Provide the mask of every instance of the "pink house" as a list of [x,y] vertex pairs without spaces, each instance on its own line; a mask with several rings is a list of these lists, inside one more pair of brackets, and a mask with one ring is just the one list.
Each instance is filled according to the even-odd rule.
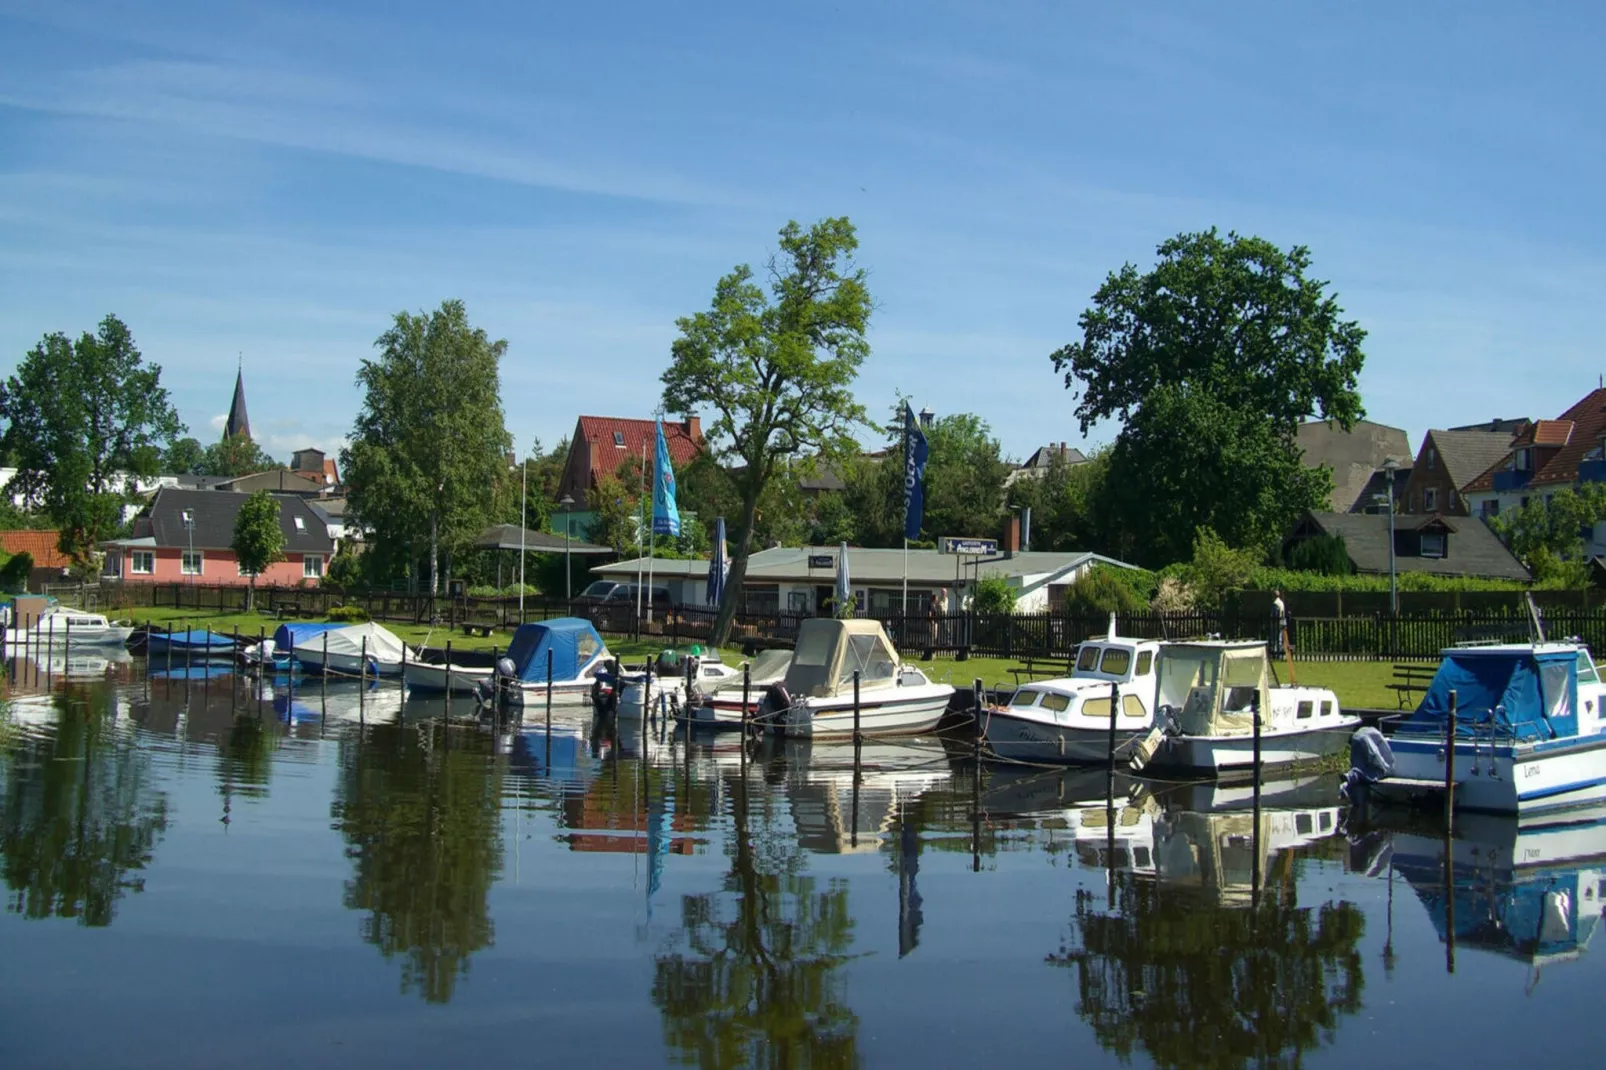
[[[146,513],[135,519],[132,537],[103,543],[106,554],[103,576],[127,582],[188,583],[211,585],[247,585],[252,577],[242,571],[231,547],[236,516],[249,495],[229,492],[164,488],[158,491]],[[268,567],[257,579],[258,586],[318,585],[336,548],[325,522],[304,498],[292,495],[273,495],[280,508],[280,524],[285,536],[284,559]]]

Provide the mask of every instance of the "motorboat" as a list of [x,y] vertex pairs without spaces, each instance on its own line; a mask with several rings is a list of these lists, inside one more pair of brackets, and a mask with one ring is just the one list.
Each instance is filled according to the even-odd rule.
[[271,637],[243,647],[239,651],[240,659],[248,666],[270,665],[273,669],[283,671],[295,666],[294,647],[300,641],[348,626],[337,622],[312,622],[298,621],[280,624]]
[[620,675],[619,696],[621,710],[640,712],[644,701],[661,702],[680,708],[690,705],[688,693],[693,697],[733,680],[739,684],[742,677],[740,668],[727,665],[718,650],[695,645],[684,651],[665,650],[655,659],[652,669],[649,698],[647,673],[643,672]]
[[1342,754],[1361,719],[1341,712],[1335,693],[1326,688],[1272,685],[1266,644],[1241,641],[1205,640],[1161,643],[1156,672],[1157,723],[1149,736],[1134,746],[1131,761],[1135,771],[1223,776],[1254,775],[1257,745],[1261,772]]
[[411,660],[412,654],[400,638],[374,622],[343,626],[314,634],[303,635],[292,646],[293,657],[308,671],[353,676],[395,676],[401,673],[404,660]]
[[1122,757],[1154,727],[1155,667],[1161,645],[1156,641],[1118,637],[1113,616],[1107,636],[1079,644],[1072,676],[1031,682],[1018,688],[1006,706],[988,708],[983,715],[982,733],[992,754],[1001,759],[1030,762],[1075,764],[1107,761],[1111,750],[1112,708],[1114,704],[1114,748]]
[[549,694],[555,703],[589,700],[595,687],[600,687],[605,664],[610,656],[603,641],[590,621],[580,618],[568,617],[520,625],[515,631],[504,657],[499,659],[492,675],[479,686],[479,696],[486,700],[500,700],[526,704],[544,701]]
[[746,692],[745,707],[748,716],[757,712],[763,692],[772,685],[783,682],[792,659],[792,650],[783,648],[762,650],[734,674],[708,687],[700,686],[698,696],[682,707],[682,716],[698,726],[712,726],[718,728],[740,728],[744,721],[744,688]]
[[916,667],[903,663],[878,620],[812,618],[800,623],[795,651],[782,682],[766,689],[752,723],[768,730],[815,738],[850,737],[857,731],[862,735],[914,734],[933,730],[946,710],[955,690],[950,684],[932,682]]
[[1383,800],[1432,802],[1442,808],[1446,774],[1447,747],[1453,709],[1454,806],[1458,809],[1530,816],[1606,802],[1606,689],[1586,648],[1578,641],[1457,645],[1442,652],[1442,661],[1418,708],[1388,738],[1393,769],[1370,785],[1369,795]]
[[436,663],[419,660],[408,661],[403,670],[403,679],[410,691],[441,693],[447,692],[473,694],[490,681],[495,671],[493,666],[468,666],[452,663]]
[[146,657],[153,663],[159,661],[182,662],[230,657],[235,654],[238,644],[233,636],[203,628],[187,628],[179,631],[164,632],[150,631],[146,637]]
[[135,629],[129,621],[111,621],[105,615],[54,604],[45,609],[28,625],[13,625],[6,629],[6,642],[11,647],[66,644],[120,645],[126,642]]

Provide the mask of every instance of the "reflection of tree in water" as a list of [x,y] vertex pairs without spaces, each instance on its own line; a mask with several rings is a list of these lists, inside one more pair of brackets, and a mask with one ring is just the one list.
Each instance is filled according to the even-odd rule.
[[[1273,879],[1259,908],[1222,906],[1219,894],[1125,877],[1120,882],[1116,913],[1106,913],[1104,895],[1079,894],[1075,918],[1076,937],[1049,960],[1076,969],[1080,995],[1077,1011],[1090,1022],[1101,1043],[1127,1060],[1140,1045],[1160,1067],[1226,1068],[1247,1065],[1300,1065],[1304,1052],[1333,1038],[1339,1017],[1359,1010],[1364,981],[1358,945],[1365,919],[1351,903],[1326,903],[1314,909],[1297,905],[1294,880]],[[1281,866],[1292,862],[1286,854],[1276,860]]]
[[219,741],[218,781],[220,794],[224,797],[224,823],[228,822],[232,800],[237,797],[256,799],[266,798],[273,757],[281,738],[276,730],[258,716],[251,714],[240,714],[235,716],[227,735]]
[[401,991],[417,991],[430,1002],[449,1002],[472,953],[493,943],[494,932],[488,911],[488,892],[500,873],[502,854],[498,767],[489,738],[476,732],[452,731],[449,743],[437,725],[381,725],[370,727],[362,739],[343,745],[342,772],[331,814],[347,842],[355,873],[346,885],[345,906],[370,913],[363,923],[363,936],[387,957],[403,956]]
[[8,894],[7,910],[29,918],[76,917],[83,925],[104,926],[112,922],[117,901],[125,892],[142,890],[144,881],[137,873],[148,865],[167,822],[167,797],[155,788],[150,760],[127,738],[118,738],[95,688],[86,693],[74,688],[55,696],[57,722],[48,735],[22,736],[3,757],[3,803],[0,807],[0,845]]
[[856,1016],[846,1004],[845,980],[837,968],[847,960],[853,929],[845,882],[833,881],[820,890],[813,878],[801,874],[802,858],[795,841],[780,830],[758,829],[763,842],[754,844],[746,785],[738,781],[732,786],[734,828],[726,847],[732,864],[721,891],[683,897],[677,947],[657,956],[652,997],[664,1017],[665,1038],[682,1062],[707,1067],[856,1067]]

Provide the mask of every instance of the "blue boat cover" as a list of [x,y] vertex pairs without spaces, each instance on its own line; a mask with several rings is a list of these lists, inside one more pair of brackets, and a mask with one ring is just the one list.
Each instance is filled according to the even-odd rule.
[[551,650],[553,682],[572,681],[603,647],[603,642],[589,620],[569,617],[525,624],[516,629],[506,655],[514,664],[517,678],[524,683],[545,683],[547,676],[547,653]]
[[235,645],[232,636],[205,629],[191,629],[167,633],[152,633],[148,640],[151,644],[159,644],[164,642],[173,647],[218,650],[232,649]]
[[[1456,866],[1453,887],[1455,938],[1458,947],[1475,947],[1531,963],[1551,957],[1574,954],[1588,944],[1601,915],[1587,893],[1593,890],[1580,880],[1580,867],[1546,868],[1531,873],[1493,872]],[[1450,931],[1449,901],[1445,895],[1442,858],[1406,858],[1396,855],[1395,865],[1411,884],[1427,909],[1442,942]]]
[[331,622],[296,622],[281,624],[274,632],[272,638],[276,650],[288,654],[301,641],[310,636],[316,635],[347,625]]
[[1485,727],[1490,721],[1517,740],[1528,743],[1577,735],[1577,652],[1569,649],[1539,651],[1528,649],[1494,648],[1470,648],[1447,652],[1419,707],[1404,726],[1407,731],[1442,735],[1452,691],[1456,691],[1458,726],[1466,725],[1465,734],[1472,735],[1474,725]]

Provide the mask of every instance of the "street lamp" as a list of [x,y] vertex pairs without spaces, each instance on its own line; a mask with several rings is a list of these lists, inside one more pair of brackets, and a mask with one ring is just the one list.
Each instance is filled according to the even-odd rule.
[[1390,603],[1392,617],[1398,618],[1398,608],[1395,549],[1395,477],[1400,464],[1397,458],[1391,456],[1385,459],[1383,467],[1388,474],[1388,496],[1387,505],[1389,520],[1389,545]]
[[[181,513],[181,521],[187,532],[188,544],[188,551],[185,564],[192,562],[194,557],[193,541],[194,518],[192,509],[183,509]],[[187,582],[193,584],[193,573],[186,569],[180,569],[190,577]]]
[[565,580],[566,602],[572,601],[572,565],[570,547],[570,527],[571,521],[570,510],[574,502],[570,495],[564,494],[558,503],[563,507],[565,534]]

